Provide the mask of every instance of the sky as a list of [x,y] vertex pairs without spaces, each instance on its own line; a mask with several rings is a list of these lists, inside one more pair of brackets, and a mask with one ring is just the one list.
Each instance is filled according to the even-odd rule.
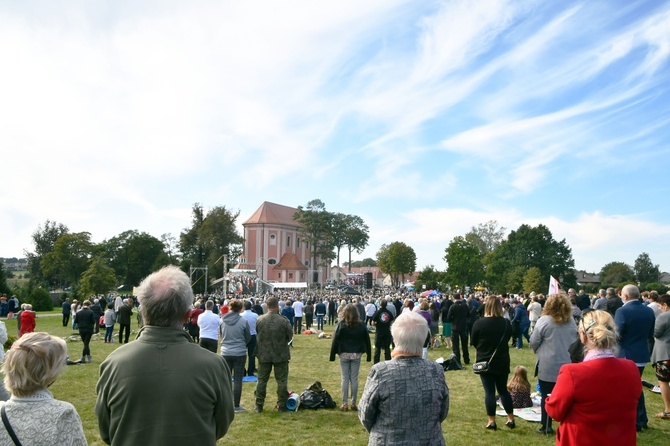
[[632,264],[643,251],[664,271],[670,270],[670,222],[668,168],[670,145],[670,1],[591,0],[550,2],[538,0],[378,0],[113,1],[0,1],[0,257],[20,257],[34,249],[30,235],[47,220],[65,224],[71,232],[88,231],[96,244],[128,230],[176,236],[190,225],[193,203],[239,211],[238,224],[244,222],[265,201],[296,207],[320,198],[328,211],[359,215],[370,228],[369,248],[353,259],[374,258],[381,245],[401,241],[415,249],[419,271],[429,264],[444,270],[445,249],[452,239],[491,219],[510,232],[523,224],[547,226],[556,240],[566,239],[578,269],[595,273],[612,260]]

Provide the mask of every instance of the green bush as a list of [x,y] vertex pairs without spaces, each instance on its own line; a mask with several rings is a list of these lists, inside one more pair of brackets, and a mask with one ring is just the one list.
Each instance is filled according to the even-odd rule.
[[53,311],[53,303],[49,292],[43,288],[38,287],[33,289],[28,298],[26,303],[30,303],[33,307],[33,311]]
[[659,294],[660,295],[664,294],[668,292],[668,288],[667,286],[660,283],[650,283],[645,286],[645,290],[648,291],[656,290]]
[[4,345],[4,350],[7,351],[10,349],[13,344],[17,339],[17,337],[9,334],[7,340]]

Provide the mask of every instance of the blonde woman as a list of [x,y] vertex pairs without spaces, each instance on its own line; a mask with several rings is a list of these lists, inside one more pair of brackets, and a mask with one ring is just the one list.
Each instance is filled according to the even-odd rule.
[[638,368],[633,361],[615,357],[614,351],[617,346],[617,334],[612,316],[606,311],[595,310],[587,312],[579,323],[579,337],[585,347],[584,362],[563,365],[550,395],[546,400],[546,412],[560,423],[556,444],[560,446],[574,445],[587,446],[595,445],[622,446],[636,445],[636,429],[635,424],[638,399],[642,389]]
[[[48,389],[59,376],[65,364],[67,351],[65,341],[43,332],[25,333],[15,342],[7,353],[3,365],[4,383],[11,395],[10,401],[0,403],[0,409],[6,417],[11,430],[22,444],[33,446],[62,445],[87,445],[80,418],[75,408],[70,403],[56,400]],[[14,444],[9,432],[3,423],[0,427],[0,444],[7,445]]]

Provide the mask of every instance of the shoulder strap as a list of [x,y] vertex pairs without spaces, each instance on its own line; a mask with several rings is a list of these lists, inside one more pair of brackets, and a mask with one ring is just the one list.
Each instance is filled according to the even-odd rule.
[[5,405],[4,404],[0,410],[0,411],[3,423],[5,428],[16,446],[22,446],[11,425],[10,424],[8,419],[6,415]]

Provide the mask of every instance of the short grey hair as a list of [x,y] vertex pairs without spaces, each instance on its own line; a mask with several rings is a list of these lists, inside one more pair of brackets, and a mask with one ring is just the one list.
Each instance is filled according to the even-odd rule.
[[394,322],[391,329],[396,351],[407,353],[407,354],[421,356],[423,347],[429,334],[429,328],[426,319],[415,312],[404,312]]
[[4,375],[4,385],[12,395],[19,397],[30,396],[39,390],[48,388],[59,376],[66,362],[67,348],[65,341],[61,339],[44,332],[34,332],[25,334],[13,343],[6,355],[2,368]]
[[187,314],[191,309],[194,297],[189,277],[176,266],[171,265],[165,267],[143,279],[138,290],[138,300],[141,305],[140,312],[145,324],[149,325],[167,327],[182,328]]
[[628,284],[623,287],[621,294],[627,298],[626,300],[639,300],[640,296],[640,292],[637,286],[632,284]]

